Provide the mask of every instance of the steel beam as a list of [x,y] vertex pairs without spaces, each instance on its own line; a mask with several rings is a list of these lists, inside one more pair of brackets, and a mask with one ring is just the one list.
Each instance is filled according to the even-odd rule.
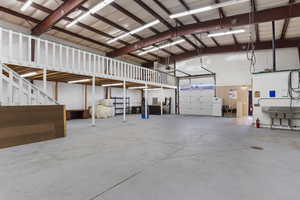
[[[174,30],[170,30],[137,42],[130,45],[111,52],[106,55],[112,57],[116,57],[154,44],[165,40],[180,36],[193,34],[198,33],[204,33],[210,31],[247,25],[249,25],[249,13],[232,16],[221,19],[212,20],[200,23],[198,23],[182,26]],[[255,12],[254,20],[254,24],[267,22],[285,19],[296,17],[300,17],[300,2],[291,6],[286,6],[269,9]]]
[[[116,50],[118,49],[105,43],[100,42],[89,37],[86,37],[77,33],[70,31],[64,29],[57,26],[53,26],[52,29],[70,35],[74,37],[81,38],[79,39],[85,40],[103,47],[114,50]],[[26,20],[37,24],[41,22],[41,21],[37,19],[27,15],[22,14],[10,9],[0,6],[0,11]],[[142,57],[141,57],[131,53],[127,54],[138,59],[142,60],[146,62],[148,62],[152,61]]]
[[32,35],[40,35],[47,31],[58,22],[77,8],[81,5],[87,1],[88,0],[67,0],[61,5],[51,14],[48,16],[42,21],[32,29]]
[[[290,19],[285,19],[284,24],[282,29],[281,38],[281,39],[285,39],[287,30],[290,22]],[[294,2],[295,4],[295,0],[289,0],[290,7],[291,5],[292,7]]]
[[300,65],[300,45],[299,43],[298,50],[299,62]]
[[[189,51],[189,52],[177,55],[170,58],[170,64],[175,62],[173,61],[181,61],[189,59],[194,57],[199,56],[199,54],[203,55],[214,54],[222,53],[241,52],[245,52],[247,49],[247,43],[243,43],[245,44],[232,45],[228,45],[220,47],[216,47],[202,48],[198,50],[200,51]],[[283,48],[300,47],[300,37],[298,38],[294,38],[283,40],[275,40],[276,48]],[[259,42],[255,43],[255,49],[258,50],[272,49],[272,41],[266,41],[264,42]],[[157,62],[164,63],[165,61],[166,60],[162,59]],[[147,65],[150,66],[150,64]]]

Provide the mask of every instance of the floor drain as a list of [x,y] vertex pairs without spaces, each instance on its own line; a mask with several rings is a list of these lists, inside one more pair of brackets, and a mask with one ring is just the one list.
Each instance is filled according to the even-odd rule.
[[261,147],[255,146],[251,146],[251,149],[260,150],[265,150]]

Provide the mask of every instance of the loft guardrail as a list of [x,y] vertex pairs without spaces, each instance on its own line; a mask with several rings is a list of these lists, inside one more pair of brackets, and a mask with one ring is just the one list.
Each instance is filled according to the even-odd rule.
[[[28,35],[10,30],[0,27],[0,58],[2,63],[13,64],[37,68],[83,75],[93,76],[95,74],[96,77],[113,79],[116,80],[122,80],[146,84],[163,85],[167,85],[174,86],[176,82],[175,77],[153,70],[136,65],[121,61],[76,48],[51,41]],[[35,52],[31,50],[35,48]]]
[[43,91],[33,84],[24,78],[22,78],[19,74],[15,72],[11,69],[3,64],[0,63],[0,106],[33,105],[58,105],[58,102],[53,99],[49,96]]

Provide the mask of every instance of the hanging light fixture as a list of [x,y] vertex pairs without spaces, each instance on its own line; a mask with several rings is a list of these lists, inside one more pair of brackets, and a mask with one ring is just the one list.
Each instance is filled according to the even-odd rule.
[[130,36],[128,35],[132,35],[136,33],[140,32],[145,29],[153,26],[161,22],[159,20],[155,20],[155,21],[149,23],[143,26],[133,30],[129,32],[119,36],[115,38],[108,41],[107,43],[109,44],[121,39]]
[[244,29],[240,29],[238,30],[234,30],[222,32],[208,34],[208,37],[217,37],[222,36],[235,34],[244,33],[245,31]]
[[182,40],[180,40],[166,44],[161,46],[155,47],[149,50],[147,50],[138,54],[139,55],[144,55],[151,52],[158,51],[158,50],[166,48],[172,46],[176,45],[185,41],[183,38]]
[[33,2],[32,0],[28,0],[21,8],[21,11],[24,11],[30,7]]
[[81,20],[91,14],[93,14],[102,9],[113,2],[114,1],[116,0],[105,0],[95,6],[87,12],[76,19],[74,20],[66,26],[68,28],[74,25]]
[[173,19],[195,14],[205,12],[216,9],[229,6],[238,4],[247,2],[250,0],[230,0],[232,1],[227,1],[225,2],[212,5],[211,5],[204,7],[183,12],[171,15],[169,17]]

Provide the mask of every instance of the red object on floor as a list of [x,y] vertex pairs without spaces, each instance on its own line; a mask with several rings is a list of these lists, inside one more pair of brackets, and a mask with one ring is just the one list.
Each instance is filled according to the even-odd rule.
[[256,124],[256,128],[260,128],[260,121],[257,117]]

